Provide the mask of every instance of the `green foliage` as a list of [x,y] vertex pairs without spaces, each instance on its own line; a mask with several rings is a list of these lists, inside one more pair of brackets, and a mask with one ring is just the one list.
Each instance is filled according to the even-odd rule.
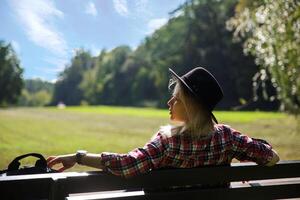
[[31,93],[24,89],[23,91],[22,89],[22,94],[20,99],[19,101],[19,105],[22,106],[44,106],[49,104],[51,100],[51,94],[45,90],[40,90],[37,92]]
[[25,89],[30,93],[35,93],[40,91],[43,90],[47,91],[48,93],[52,93],[54,89],[54,84],[47,81],[44,81],[38,78],[36,79],[27,79],[23,82],[25,82]]
[[[169,78],[168,67],[172,68],[180,74],[186,73],[189,69],[199,66],[207,68],[214,74],[220,82],[224,90],[225,96],[224,100],[219,104],[219,108],[227,109],[239,105],[239,99],[242,98],[248,100],[252,99],[252,78],[257,69],[251,56],[244,56],[242,52],[242,43],[232,43],[232,35],[226,28],[226,22],[234,13],[235,0],[227,1],[218,1],[194,0],[189,1],[174,12],[172,17],[167,24],[158,30],[152,35],[145,39],[145,42],[139,46],[135,53],[136,56],[143,58],[143,63],[138,72],[139,77],[147,74],[149,81],[147,84],[154,88],[154,96],[158,101],[158,106],[165,107],[165,102],[169,96],[167,87]],[[147,80],[144,77],[137,80]]]
[[81,101],[83,98],[83,92],[80,88],[79,85],[83,79],[83,75],[85,71],[92,68],[94,64],[94,61],[89,52],[86,51],[82,49],[78,49],[80,50],[77,50],[74,57],[72,58],[70,66],[67,66],[64,71],[60,74],[58,79],[55,85],[55,88],[53,97],[52,104],[57,104],[60,102],[64,102],[65,104],[72,105],[79,105]]
[[[300,113],[300,54],[300,2],[296,0],[275,1],[269,0],[241,0],[238,5],[236,14],[228,23],[229,28],[233,29],[236,39],[245,38],[244,49],[246,53],[254,55],[256,59],[256,63],[260,66],[260,70],[255,80],[255,86],[261,84],[263,88],[267,80],[269,80],[277,90],[277,97],[281,102],[283,109],[292,113]],[[275,98],[274,96],[270,96],[271,100]]]
[[40,79],[29,79],[24,81],[25,83],[25,87],[22,91],[21,96],[18,102],[19,107],[20,106],[43,106],[47,105],[51,102],[51,98],[52,98],[54,88],[54,84],[51,83]]
[[121,46],[116,48],[109,52],[102,51],[99,57],[95,59],[94,67],[84,72],[84,79],[80,82],[80,87],[83,92],[85,98],[88,103],[93,104],[101,104],[128,105],[131,101],[130,90],[132,79],[135,75],[131,73],[131,66],[130,61],[131,49],[127,46]]
[[0,106],[5,106],[10,105],[16,103],[21,92],[23,86],[23,82],[22,77],[23,70],[20,66],[20,63],[11,45],[9,44],[5,44],[5,42],[4,41],[0,41]]
[[70,65],[66,68],[55,85],[54,97],[52,103],[56,104],[61,101],[68,105],[79,105],[83,102],[92,105],[102,104],[109,105],[125,105],[166,107],[166,102],[170,95],[168,91],[169,67],[182,74],[195,67],[201,66],[206,68],[216,75],[224,90],[225,97],[218,108],[227,109],[240,105],[240,98],[245,99],[244,105],[248,105],[252,95],[252,78],[258,69],[251,56],[245,56],[242,51],[242,43],[232,43],[232,33],[226,30],[226,21],[233,16],[236,0],[223,1],[213,0],[193,0],[186,3],[174,11],[167,24],[163,26],[147,37],[134,52],[127,46],[120,46],[110,51],[103,50],[99,56],[93,57],[87,52],[83,50],[78,51],[72,60]]

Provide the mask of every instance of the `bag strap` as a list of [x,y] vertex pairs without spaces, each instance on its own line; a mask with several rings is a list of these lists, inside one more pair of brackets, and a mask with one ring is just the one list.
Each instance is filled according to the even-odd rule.
[[16,157],[8,166],[7,172],[11,171],[18,170],[20,166],[20,162],[19,162],[20,160],[25,158],[31,156],[38,158],[40,158],[36,161],[35,166],[36,167],[45,168],[47,167],[47,163],[45,158],[40,154],[36,153],[30,153],[26,154]]

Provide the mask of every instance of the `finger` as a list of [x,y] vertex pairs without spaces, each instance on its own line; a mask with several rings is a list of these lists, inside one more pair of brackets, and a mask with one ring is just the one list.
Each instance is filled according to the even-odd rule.
[[49,162],[57,156],[50,156],[46,159],[47,163]]
[[56,164],[60,163],[61,162],[59,158],[57,157],[51,160],[47,163],[48,167],[50,167],[50,168]]
[[67,167],[60,167],[62,168],[58,169],[59,172],[63,172],[66,168]]

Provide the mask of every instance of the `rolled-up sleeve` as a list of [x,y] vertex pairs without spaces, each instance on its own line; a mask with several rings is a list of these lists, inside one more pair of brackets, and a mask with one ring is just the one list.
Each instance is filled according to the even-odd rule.
[[251,138],[251,137],[244,135],[237,131],[233,129],[231,129],[232,143],[232,149],[234,157],[240,161],[246,161],[244,160],[256,162],[258,164],[264,165],[270,161],[272,160],[273,155],[272,146],[264,140]]
[[131,151],[126,154],[122,154],[103,152],[101,155],[101,161],[103,166],[105,170],[115,175],[125,177],[127,178],[148,172],[152,170],[160,167],[160,164],[167,148],[167,145],[163,137],[159,132],[154,139],[149,142],[142,148],[137,148]]

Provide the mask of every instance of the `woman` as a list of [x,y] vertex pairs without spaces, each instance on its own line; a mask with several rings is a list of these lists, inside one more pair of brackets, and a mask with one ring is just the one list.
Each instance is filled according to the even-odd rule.
[[170,125],[162,127],[154,137],[142,148],[138,148],[126,154],[120,154],[104,152],[100,154],[92,154],[85,151],[79,151],[75,154],[62,155],[58,156],[50,156],[47,160],[49,168],[59,163],[63,165],[58,171],[63,171],[72,167],[77,163],[88,166],[102,169],[116,175],[126,177],[130,177],[151,171],[151,170],[165,167],[188,168],[206,165],[228,165],[233,158],[243,161],[252,161],[258,164],[270,166],[276,164],[279,160],[277,153],[272,148],[270,144],[263,140],[251,138],[233,129],[227,125],[218,124],[218,123],[212,112],[217,103],[222,99],[223,93],[221,88],[213,75],[203,68],[197,67],[181,77],[178,76],[173,70],[169,69],[173,76],[171,83],[175,86],[172,97],[168,102],[170,113],[170,119],[177,125]]

